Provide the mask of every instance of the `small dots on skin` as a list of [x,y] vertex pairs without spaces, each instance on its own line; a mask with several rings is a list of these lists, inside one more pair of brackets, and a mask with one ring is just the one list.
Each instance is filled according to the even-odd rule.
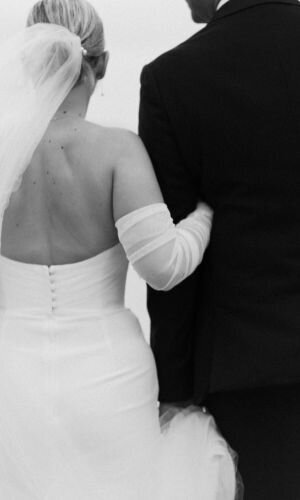
[[20,226],[20,224],[17,223],[16,226],[18,229]]
[[36,185],[36,181],[33,181],[33,184]]
[[64,146],[61,146],[61,150],[64,150]]
[[49,171],[47,171],[46,174],[49,175]]

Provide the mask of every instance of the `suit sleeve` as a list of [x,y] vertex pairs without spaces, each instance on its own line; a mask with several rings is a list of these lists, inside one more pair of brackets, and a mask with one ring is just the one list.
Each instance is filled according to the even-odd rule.
[[[161,402],[177,402],[189,399],[193,396],[193,349],[197,315],[197,291],[199,279],[198,269],[193,275],[174,289],[166,293],[155,291],[148,287],[148,306],[151,322],[151,344],[156,361],[160,388],[159,398]],[[179,147],[160,93],[158,84],[152,70],[151,66],[146,66],[142,72],[141,81],[141,95],[139,119],[139,133],[147,149],[150,156],[167,205],[175,222],[177,222],[194,210],[199,197],[196,190],[195,185],[180,153]]]

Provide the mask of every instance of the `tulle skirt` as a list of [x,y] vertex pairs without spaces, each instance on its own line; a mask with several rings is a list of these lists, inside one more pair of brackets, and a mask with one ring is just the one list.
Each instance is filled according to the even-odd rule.
[[196,407],[177,412],[171,419],[166,415],[159,421],[157,401],[158,386],[155,366],[151,350],[145,341],[138,322],[131,312],[124,309],[104,316],[69,318],[46,318],[6,315],[1,318],[0,353],[0,499],[6,500],[235,500],[237,494],[235,457],[218,432],[213,418]]

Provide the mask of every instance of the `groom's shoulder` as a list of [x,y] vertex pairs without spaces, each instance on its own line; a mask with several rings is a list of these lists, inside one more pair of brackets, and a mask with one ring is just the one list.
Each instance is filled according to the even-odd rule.
[[201,57],[201,52],[204,52],[207,45],[214,34],[212,29],[211,31],[211,26],[207,25],[199,31],[182,42],[176,46],[165,52],[160,55],[146,65],[145,68],[147,69],[156,71],[157,70],[164,69],[167,71],[171,68],[178,67],[181,61],[185,60],[196,50],[198,57]]

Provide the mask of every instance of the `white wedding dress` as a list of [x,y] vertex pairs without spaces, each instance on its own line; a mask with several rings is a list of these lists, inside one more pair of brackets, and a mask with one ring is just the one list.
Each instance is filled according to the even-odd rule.
[[[128,260],[132,263],[143,278],[156,288],[168,290],[188,276],[201,261],[210,233],[210,218],[202,206],[175,228],[165,204],[156,204],[134,211],[117,222],[120,244],[90,259],[74,264],[48,266],[20,263],[0,255],[0,500],[234,500],[236,489],[235,464],[228,446],[217,431],[212,417],[193,408],[180,412],[166,425],[160,426],[157,404],[158,385],[154,360],[137,320],[124,306],[124,294]],[[0,179],[0,236],[4,214],[13,192],[20,187],[22,176],[53,115],[75,84],[81,71],[82,51],[80,39],[62,27],[51,25],[37,25],[23,31],[0,48]]]
[[[97,256],[75,264],[55,266],[31,265],[0,257],[0,499],[8,500],[233,500],[235,496],[235,472],[234,461],[226,443],[218,433],[211,416],[192,408],[179,413],[164,428],[160,427],[157,404],[158,386],[154,359],[136,318],[123,304],[128,261],[123,246],[119,244]],[[199,258],[202,250],[191,252],[193,246],[184,235],[200,236],[208,241],[209,224],[204,225],[203,208],[175,228],[164,204],[157,204],[135,211],[118,221],[117,226],[125,248],[140,272],[162,288],[164,283],[180,279],[189,271],[193,257]],[[180,253],[179,232],[185,241],[184,254]]]

